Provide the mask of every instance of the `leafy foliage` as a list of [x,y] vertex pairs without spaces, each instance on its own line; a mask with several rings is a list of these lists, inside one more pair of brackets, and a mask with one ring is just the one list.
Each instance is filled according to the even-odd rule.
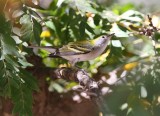
[[13,114],[17,114],[25,116],[32,115],[32,103],[33,99],[32,98],[32,94],[33,90],[38,90],[37,81],[34,79],[35,78],[23,69],[27,67],[27,66],[31,66],[31,64],[27,62],[25,57],[24,56],[25,52],[23,52],[19,49],[20,47],[20,45],[16,44],[16,42],[13,38],[12,36],[14,35],[13,33],[11,21],[7,21],[9,20],[5,19],[5,16],[2,12],[2,14],[0,14],[1,23],[0,25],[1,29],[0,36],[0,47],[1,51],[0,56],[0,95],[4,97],[8,97],[12,99],[13,103],[14,103]]

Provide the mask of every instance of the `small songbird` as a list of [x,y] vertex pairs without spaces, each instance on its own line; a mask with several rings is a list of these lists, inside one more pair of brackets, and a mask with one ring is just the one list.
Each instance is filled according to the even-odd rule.
[[50,46],[43,46],[45,47],[37,46],[29,46],[29,48],[34,48],[43,49],[49,52],[50,52],[49,58],[50,57],[60,57],[69,61],[72,66],[76,65],[74,64],[81,61],[86,61],[94,59],[103,53],[107,46],[111,38],[114,34],[109,34],[111,35],[103,35],[97,38],[92,40],[88,40],[76,42],[71,42],[66,45],[63,45],[63,46],[59,48],[55,48]]

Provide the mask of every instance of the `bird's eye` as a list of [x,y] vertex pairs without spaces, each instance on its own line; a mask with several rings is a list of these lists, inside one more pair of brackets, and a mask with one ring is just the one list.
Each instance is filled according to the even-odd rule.
[[102,38],[105,38],[103,35]]

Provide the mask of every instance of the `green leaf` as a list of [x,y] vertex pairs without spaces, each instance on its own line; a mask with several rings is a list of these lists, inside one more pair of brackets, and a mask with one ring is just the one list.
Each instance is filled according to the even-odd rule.
[[19,69],[13,65],[9,63],[6,63],[6,69],[10,71],[17,71],[18,73]]
[[21,30],[20,34],[21,33],[22,40],[25,41],[29,41],[33,35],[32,26],[32,25],[33,24],[29,23],[25,25],[22,25]]
[[48,87],[49,91],[51,91],[55,90],[59,93],[61,93],[65,90],[64,89],[60,84],[55,82],[51,82],[49,88]]
[[23,41],[29,41],[33,35],[32,24],[31,19],[29,15],[22,15],[24,16],[20,18],[20,23],[22,26],[20,31],[21,35]]
[[29,66],[34,66],[28,62],[24,59],[19,58],[18,61],[22,66],[22,68],[25,68]]
[[16,76],[12,75],[12,78],[10,79],[10,83],[12,87],[14,87],[18,89],[19,87],[19,81],[14,78],[19,78]]
[[[135,9],[135,7],[133,3],[126,3],[128,4],[123,4],[125,5],[120,6],[119,10],[122,14],[123,13],[131,9]],[[118,5],[118,4],[117,3],[117,5]]]
[[10,56],[6,55],[5,58],[6,62],[9,63],[15,67],[19,67],[19,65],[15,59]]
[[26,85],[30,88],[34,90],[38,90],[37,91],[39,90],[38,86],[37,81],[30,73],[22,69],[19,71],[21,72],[21,76],[24,77],[22,79],[24,80]]
[[97,27],[99,24],[101,18],[103,18],[98,15],[95,15],[94,18],[94,23]]
[[49,8],[50,9],[52,9],[52,12],[56,10],[57,10],[57,6],[56,5],[59,0],[53,0],[50,5]]
[[112,44],[111,49],[111,54],[115,55],[116,58],[117,56],[117,58],[122,56],[122,48],[120,47],[114,47]]
[[106,19],[110,22],[115,22],[119,20],[119,16],[118,16],[111,11],[105,10],[101,13],[102,18]]
[[11,32],[11,26],[10,21],[9,21],[5,19],[5,15],[2,13],[0,13],[0,34],[10,34]]
[[0,78],[4,78],[3,77],[5,73],[5,69],[3,68],[1,69],[0,70],[1,70],[0,73]]
[[0,72],[0,86],[4,88],[4,87],[7,82],[7,78],[5,76],[5,68],[2,68]]
[[[7,79],[8,82],[5,84],[4,89],[3,91],[5,96],[10,97],[11,97],[11,88],[10,81],[11,80]],[[6,77],[5,76],[5,78],[6,78]]]
[[32,90],[25,85],[25,83],[22,84],[21,83],[19,89],[17,89],[13,87],[12,90],[12,97],[14,104],[13,110],[12,113],[15,114],[19,114],[21,116],[32,116],[32,100],[33,102],[32,94]]
[[86,23],[83,21],[81,21],[79,28],[79,30],[81,38],[83,38],[85,33],[85,27]]
[[11,98],[12,98],[14,104],[19,103],[20,99],[22,99],[21,96],[21,87],[20,89],[21,85],[19,85],[19,88],[12,87],[12,94]]
[[0,70],[4,68],[4,64],[3,61],[0,61]]
[[56,28],[53,22],[52,21],[48,21],[44,24],[46,24],[46,26],[55,31],[56,31]]
[[129,10],[125,12],[120,16],[123,20],[123,18],[128,18],[134,16],[134,17],[138,16],[142,17],[145,16],[141,13],[137,11],[131,10]]
[[57,5],[59,8],[61,5],[65,0],[58,0]]
[[17,44],[23,43],[22,42],[22,40],[17,36],[12,36],[12,37],[16,43]]
[[0,35],[1,44],[2,48],[2,54],[0,60],[1,58],[1,60],[5,58],[5,55],[10,54],[8,55],[13,55],[19,57],[20,57],[20,53],[19,55],[18,51],[16,47],[16,44],[13,38],[11,38],[11,36],[6,34],[4,35]]
[[90,5],[94,3],[89,0],[75,0],[77,1],[73,0],[66,0],[65,2],[69,4],[69,6],[76,10],[77,8],[78,10],[79,11],[83,14],[81,15],[85,15],[86,12],[93,13],[97,13],[97,11]]
[[85,24],[87,30],[91,33],[94,34],[95,34],[93,30],[93,28],[91,28],[86,22],[86,26]]
[[40,36],[40,35],[42,31],[42,28],[40,24],[33,18],[32,19],[33,23],[33,27],[34,37],[38,45],[40,45],[40,39],[41,41]]
[[30,7],[28,10],[29,10],[31,16],[34,17],[39,18],[37,19],[43,20],[39,14],[38,13],[38,9],[35,9]]
[[116,23],[115,23],[112,25],[111,32],[116,34],[114,35],[117,37],[129,37],[127,33],[127,32],[122,31]]
[[21,25],[30,23],[31,21],[31,19],[29,15],[28,14],[24,14],[26,15],[22,15],[24,16],[20,18],[20,23]]
[[122,47],[122,45],[120,41],[118,40],[113,40],[111,41],[113,46],[116,47]]
[[[27,105],[30,107],[31,107],[33,100],[32,94],[32,90],[30,88],[29,89],[25,83],[24,84],[23,83],[21,87],[22,89],[22,90],[25,95],[22,97],[27,101],[26,104]],[[25,94],[26,93],[28,94]]]
[[19,72],[19,69],[18,68],[20,67],[15,58],[7,55],[6,54],[5,59],[6,63],[5,61],[6,69],[8,70],[12,70],[9,72],[14,71]]
[[143,86],[141,86],[140,90],[140,94],[142,98],[146,98],[147,96],[147,91],[145,87]]
[[[19,112],[21,112],[22,107],[22,103],[21,102],[16,102],[14,105],[12,112],[14,114],[15,114]],[[19,97],[19,100],[18,101],[21,99]]]

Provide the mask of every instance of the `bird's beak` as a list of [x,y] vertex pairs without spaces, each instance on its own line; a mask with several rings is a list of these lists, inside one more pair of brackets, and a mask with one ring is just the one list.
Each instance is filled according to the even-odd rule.
[[109,34],[108,37],[111,37],[115,35],[115,33],[111,33],[113,34]]

